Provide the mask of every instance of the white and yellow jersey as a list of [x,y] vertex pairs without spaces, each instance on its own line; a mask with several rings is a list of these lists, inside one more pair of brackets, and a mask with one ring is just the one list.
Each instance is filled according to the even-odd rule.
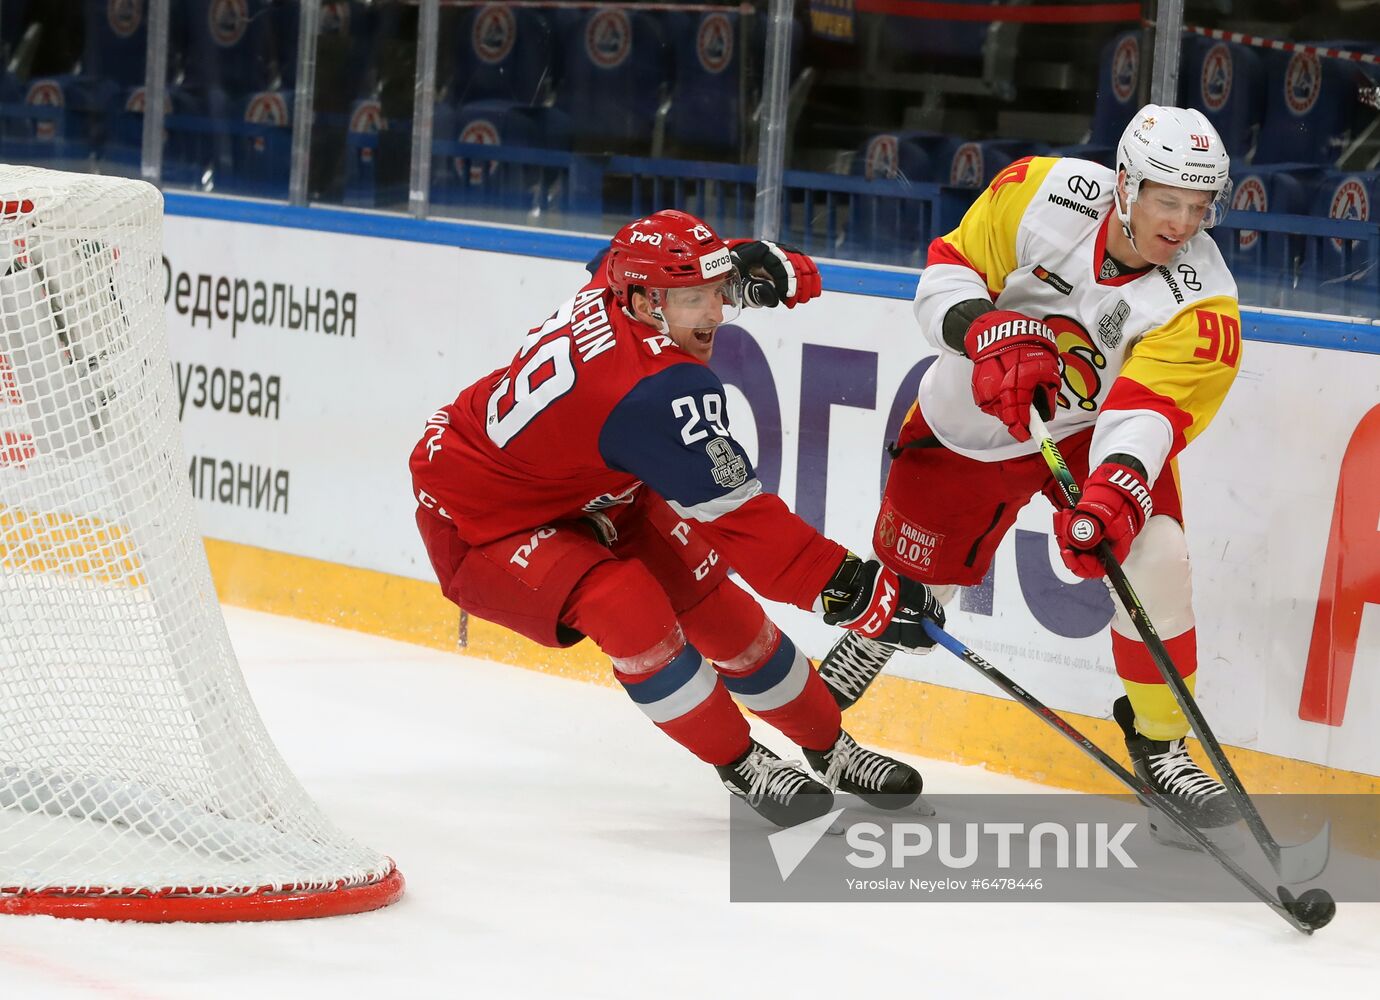
[[1171,264],[1119,277],[1105,253],[1108,225],[1118,225],[1113,206],[1115,173],[1100,165],[1079,159],[1036,157],[1017,161],[998,174],[965,215],[957,229],[933,242],[914,302],[915,318],[941,354],[922,379],[918,401],[926,422],[942,445],[981,461],[998,461],[1037,452],[1035,442],[1017,442],[999,421],[976,408],[971,393],[972,363],[943,342],[943,320],[950,308],[968,299],[990,297],[997,307],[1041,318],[1057,332],[1064,378],[1051,431],[1057,440],[1095,424],[1089,464],[1094,468],[1110,454],[1125,453],[1140,459],[1153,483],[1166,463],[1211,422],[1240,366],[1242,344],[1235,284],[1210,236],[1199,232]]

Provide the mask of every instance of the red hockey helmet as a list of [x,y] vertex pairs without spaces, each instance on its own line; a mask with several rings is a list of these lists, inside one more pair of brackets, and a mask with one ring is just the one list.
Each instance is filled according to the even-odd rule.
[[631,309],[630,295],[632,287],[670,289],[707,284],[736,275],[729,249],[710,227],[692,215],[678,210],[663,210],[624,226],[612,239],[606,265],[609,285],[620,305]]

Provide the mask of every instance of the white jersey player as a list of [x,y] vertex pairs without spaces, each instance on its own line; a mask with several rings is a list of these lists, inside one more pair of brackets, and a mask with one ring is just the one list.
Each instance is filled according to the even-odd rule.
[[[932,243],[913,307],[922,332],[939,350],[900,433],[873,539],[879,559],[895,570],[935,587],[978,584],[1020,509],[1041,490],[1056,498],[1055,486],[1027,426],[1032,402],[1041,412],[1084,493],[1076,512],[1056,512],[1053,526],[1065,563],[1080,577],[1104,575],[1094,549],[1104,539],[1125,568],[1189,687],[1196,679],[1197,649],[1176,457],[1211,421],[1236,376],[1242,347],[1235,283],[1207,232],[1230,202],[1229,158],[1216,131],[1198,111],[1150,105],[1135,115],[1118,145],[1116,172],[1083,159],[1035,157],[1017,161],[996,176],[954,231]],[[1189,725],[1120,604],[1112,624],[1113,657],[1127,693],[1113,706],[1137,770],[1160,790],[1179,797],[1204,826],[1234,819],[1223,787],[1193,764],[1183,745]],[[890,652],[862,642],[832,651],[821,670],[842,704],[857,698]],[[1073,534],[1075,520],[1091,527]]]

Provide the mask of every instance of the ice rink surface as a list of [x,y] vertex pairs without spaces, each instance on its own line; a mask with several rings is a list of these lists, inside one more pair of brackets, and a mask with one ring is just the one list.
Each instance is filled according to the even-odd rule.
[[[655,731],[621,692],[284,618],[227,608],[231,633],[255,699],[291,767],[330,816],[353,835],[393,856],[409,881],[406,897],[393,907],[370,914],[286,923],[158,926],[0,916],[0,995],[9,1000],[36,998],[482,998],[1073,997],[1091,996],[1370,997],[1380,982],[1380,904],[1343,904],[1335,922],[1309,939],[1257,904],[729,904],[726,796],[712,771]],[[1035,786],[973,768],[917,760],[931,792],[1033,791]]]

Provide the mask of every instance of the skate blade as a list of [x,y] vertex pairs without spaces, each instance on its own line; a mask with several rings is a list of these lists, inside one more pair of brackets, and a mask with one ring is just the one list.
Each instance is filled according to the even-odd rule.
[[936,814],[936,808],[931,804],[921,794],[916,800],[911,808],[917,814],[923,817],[934,817]]

